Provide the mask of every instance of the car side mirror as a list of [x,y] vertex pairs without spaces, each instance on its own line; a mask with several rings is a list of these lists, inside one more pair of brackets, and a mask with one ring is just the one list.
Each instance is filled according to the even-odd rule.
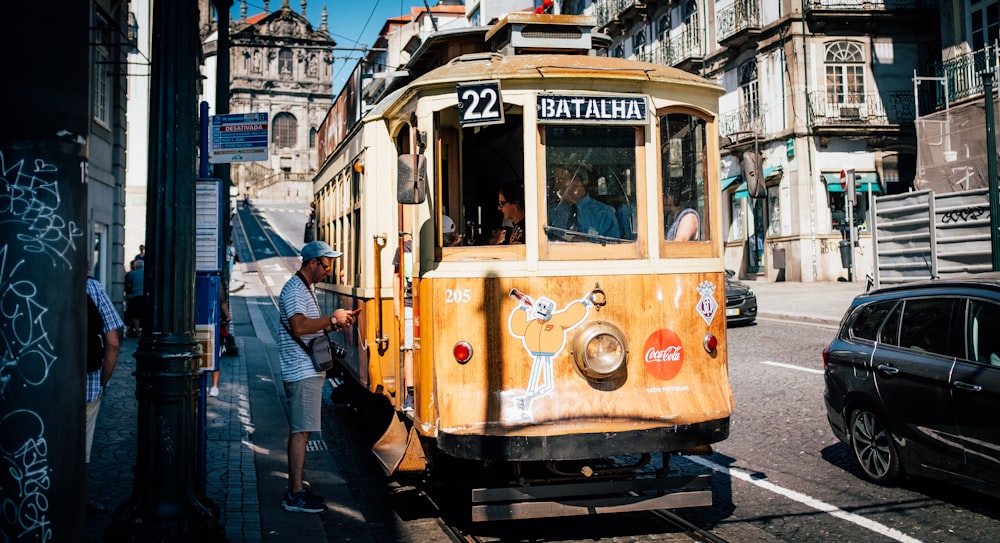
[[423,155],[415,154],[399,155],[397,166],[397,201],[401,204],[419,204],[424,202],[426,197],[426,160]]

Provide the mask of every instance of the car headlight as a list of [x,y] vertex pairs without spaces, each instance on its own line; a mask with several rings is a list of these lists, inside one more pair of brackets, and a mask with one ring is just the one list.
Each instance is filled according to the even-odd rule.
[[587,324],[575,335],[571,347],[571,353],[578,370],[584,377],[593,380],[603,380],[612,379],[623,371],[626,367],[628,352],[627,342],[622,331],[611,323],[597,321]]

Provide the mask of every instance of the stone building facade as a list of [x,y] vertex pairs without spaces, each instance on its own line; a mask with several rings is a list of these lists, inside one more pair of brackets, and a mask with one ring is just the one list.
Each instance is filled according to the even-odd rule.
[[[327,12],[324,6],[321,25],[315,29],[306,18],[306,2],[301,2],[301,13],[292,10],[286,0],[278,10],[269,13],[267,1],[264,12],[248,17],[246,2],[241,2],[241,16],[230,24],[230,114],[267,112],[270,125],[270,145],[268,161],[232,163],[230,174],[234,188],[240,196],[273,200],[297,199],[305,201],[311,199],[311,179],[317,167],[317,129],[333,102],[332,85],[333,48],[336,44],[327,31]],[[205,59],[203,72],[206,77],[203,94],[213,113],[216,79],[217,29],[206,35],[204,41]]]

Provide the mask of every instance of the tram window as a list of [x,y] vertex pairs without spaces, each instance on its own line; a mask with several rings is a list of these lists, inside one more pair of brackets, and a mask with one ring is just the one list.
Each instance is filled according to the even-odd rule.
[[547,126],[545,130],[546,190],[547,198],[545,231],[550,242],[587,242],[603,244],[631,243],[636,239],[638,230],[636,207],[636,128],[627,126]]
[[703,220],[706,215],[706,203],[705,185],[707,157],[707,124],[705,120],[686,113],[669,113],[660,116],[661,177],[664,217],[663,230],[664,239],[668,241],[698,241],[706,239]]
[[[524,184],[523,116],[520,107],[508,105],[504,113],[504,124],[460,128],[460,135],[448,126],[452,120],[457,124],[458,114],[451,112],[441,115],[438,133],[441,143],[441,177],[444,181],[442,192],[442,212],[455,220],[463,245],[489,245],[494,232],[513,226],[510,219],[498,205],[498,194],[501,187]],[[460,139],[461,161],[453,153]],[[455,166],[461,163],[460,178]]]

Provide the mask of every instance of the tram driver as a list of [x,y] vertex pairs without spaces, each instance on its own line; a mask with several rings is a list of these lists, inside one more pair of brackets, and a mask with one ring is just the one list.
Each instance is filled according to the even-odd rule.
[[548,208],[548,221],[550,226],[555,228],[549,231],[550,240],[583,241],[590,236],[600,236],[604,238],[620,238],[620,231],[617,217],[614,208],[589,196],[586,186],[589,174],[585,164],[581,163],[576,166],[556,166],[550,176],[550,191],[554,191],[557,198],[555,202],[550,202]]

